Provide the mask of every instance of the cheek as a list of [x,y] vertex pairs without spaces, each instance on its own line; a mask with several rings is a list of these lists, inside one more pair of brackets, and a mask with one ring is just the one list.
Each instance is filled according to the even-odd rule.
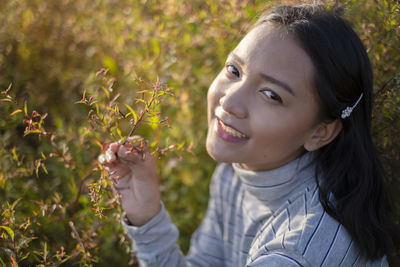
[[212,83],[208,91],[207,96],[208,115],[208,119],[210,119],[212,111],[213,111],[218,104],[219,100],[222,96],[218,89],[220,87],[218,81],[218,76]]
[[307,124],[303,118],[299,118],[299,116],[283,116],[283,114],[279,114],[281,115],[272,118],[266,115],[264,116],[260,116],[254,124],[252,128],[254,133],[257,133],[257,138],[260,144],[264,147],[270,147],[276,149],[290,149],[292,146],[297,148],[302,146],[304,142],[305,137],[308,132]]

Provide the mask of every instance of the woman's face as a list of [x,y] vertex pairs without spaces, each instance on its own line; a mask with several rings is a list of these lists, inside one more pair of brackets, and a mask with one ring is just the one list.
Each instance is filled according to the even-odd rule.
[[277,168],[293,160],[305,152],[304,145],[311,133],[317,119],[318,107],[317,99],[313,92],[312,83],[314,68],[309,57],[297,44],[292,37],[273,25],[267,23],[256,27],[248,33],[234,50],[229,54],[225,66],[210,86],[208,93],[208,132],[206,145],[208,153],[218,162],[238,163],[244,168],[257,171]]

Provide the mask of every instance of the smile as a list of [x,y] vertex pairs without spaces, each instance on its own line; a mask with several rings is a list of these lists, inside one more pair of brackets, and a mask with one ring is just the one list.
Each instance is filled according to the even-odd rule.
[[219,136],[225,140],[230,141],[236,142],[239,141],[245,141],[249,138],[244,134],[242,133],[228,125],[224,124],[218,117],[217,119],[217,132]]

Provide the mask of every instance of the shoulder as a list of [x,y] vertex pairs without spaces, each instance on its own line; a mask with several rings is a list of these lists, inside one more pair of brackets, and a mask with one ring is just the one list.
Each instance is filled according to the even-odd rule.
[[251,249],[251,259],[255,264],[263,258],[272,257],[277,261],[291,262],[295,266],[354,266],[352,265],[386,266],[387,264],[385,259],[379,260],[376,264],[367,261],[361,257],[358,248],[345,228],[325,211],[319,201],[318,194],[318,190],[315,188],[308,188],[302,193],[287,201],[287,203],[281,207],[263,227],[261,232],[257,237]]

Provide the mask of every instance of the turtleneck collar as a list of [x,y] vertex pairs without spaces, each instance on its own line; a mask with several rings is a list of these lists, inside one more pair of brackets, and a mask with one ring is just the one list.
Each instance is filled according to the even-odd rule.
[[305,188],[306,184],[309,184],[310,180],[314,180],[315,172],[315,166],[312,162],[314,154],[311,152],[307,152],[296,159],[278,168],[271,170],[255,172],[241,168],[237,163],[232,164],[235,173],[239,178],[244,186],[245,190],[262,202],[267,204],[284,197],[290,194],[294,189],[298,189],[300,186]]

